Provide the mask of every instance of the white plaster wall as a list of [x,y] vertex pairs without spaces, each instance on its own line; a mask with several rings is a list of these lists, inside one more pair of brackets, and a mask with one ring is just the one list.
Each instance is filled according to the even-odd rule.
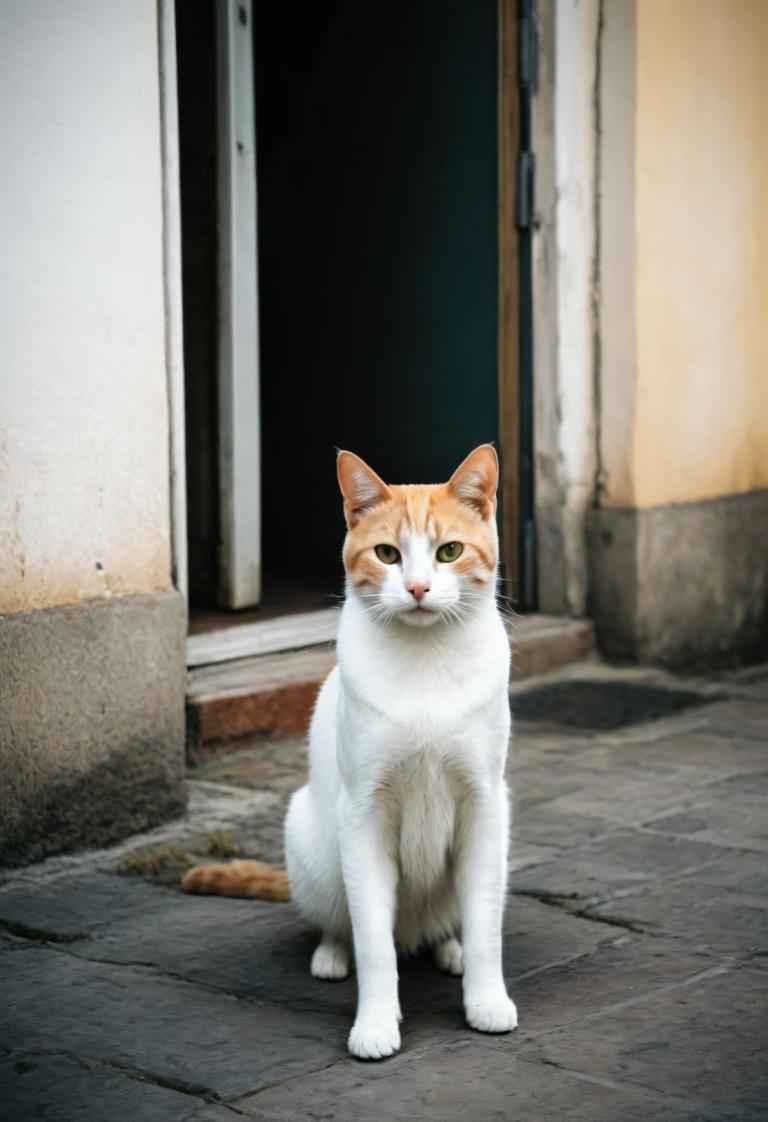
[[594,495],[596,470],[594,413],[594,322],[596,142],[595,129],[599,0],[547,0],[539,7],[541,54],[539,90],[534,102],[534,148],[536,156],[536,189],[539,224],[534,243],[534,269],[537,504],[540,606],[545,610],[584,615],[586,607],[587,567],[585,516]]
[[4,0],[0,7],[0,244],[0,327],[3,343],[0,365],[0,611],[12,612],[112,595],[153,591],[170,585],[169,462],[163,278],[163,234],[157,12],[155,0]]
[[555,137],[558,212],[557,230],[559,331],[558,364],[560,375],[560,466],[564,505],[564,544],[567,568],[566,587],[567,601],[572,614],[583,615],[586,607],[587,565],[585,514],[594,494],[595,482],[593,279],[595,275],[595,95],[599,0],[562,0],[558,5],[556,32]]

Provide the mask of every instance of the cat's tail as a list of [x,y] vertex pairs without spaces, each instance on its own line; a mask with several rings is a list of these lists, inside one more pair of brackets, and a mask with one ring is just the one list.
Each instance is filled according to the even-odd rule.
[[287,901],[292,898],[285,868],[280,866],[271,866],[256,860],[234,860],[228,863],[196,866],[187,871],[182,880],[182,887],[187,893],[220,895],[234,897],[256,898],[275,901]]

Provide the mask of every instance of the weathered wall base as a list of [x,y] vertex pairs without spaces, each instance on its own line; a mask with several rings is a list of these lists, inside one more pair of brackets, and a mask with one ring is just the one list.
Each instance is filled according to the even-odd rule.
[[21,864],[56,852],[108,842],[157,823],[183,811],[185,658],[186,620],[183,597],[177,592],[123,597],[0,617],[0,865]]
[[704,501],[661,506],[643,510],[594,508],[589,517],[590,558],[590,602],[600,647],[607,656],[684,668],[749,661],[768,653],[768,490]]

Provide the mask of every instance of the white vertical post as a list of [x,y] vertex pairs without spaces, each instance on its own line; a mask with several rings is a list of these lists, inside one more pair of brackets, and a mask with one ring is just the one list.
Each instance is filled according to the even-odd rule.
[[255,136],[251,0],[217,0],[218,186],[219,254],[219,349],[218,353],[219,413],[220,540],[218,575],[218,602],[222,607],[238,608],[257,604],[261,593],[259,350],[258,326]]
[[181,219],[175,12],[174,0],[159,0],[159,21],[161,124],[163,169],[164,263],[166,352],[170,431],[171,527],[173,582],[187,600],[188,589],[185,442],[183,331],[181,263]]

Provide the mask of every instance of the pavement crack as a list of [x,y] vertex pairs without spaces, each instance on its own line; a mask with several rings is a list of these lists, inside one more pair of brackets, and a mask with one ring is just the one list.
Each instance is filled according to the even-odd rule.
[[236,1109],[239,1102],[252,1099],[260,1094],[276,1087],[280,1087],[310,1075],[314,1075],[344,1063],[353,1062],[348,1055],[341,1055],[329,1061],[315,1067],[308,1068],[300,1072],[266,1082],[254,1090],[241,1095],[227,1103],[232,1109]]
[[[306,1077],[343,1065],[364,1070],[369,1066],[369,1061],[361,1061],[346,1053],[313,1068],[291,1074],[264,1084],[254,1091],[246,1093],[228,1101],[226,1105],[233,1107],[247,1100],[251,1101],[263,1093],[276,1087],[285,1087]],[[443,1049],[466,1045],[475,1035],[473,1030],[468,1038],[467,1031],[459,1036],[442,1037],[431,1044],[423,1045],[412,1050],[405,1049],[390,1057],[385,1062],[388,1070],[397,1069],[419,1063],[425,1056]],[[253,1113],[249,1110],[241,1113]]]
[[0,919],[0,929],[14,936],[39,944],[67,944],[91,937],[84,933],[73,933],[63,934],[41,928],[32,927],[22,923]]
[[79,954],[76,949],[57,944],[49,944],[49,949],[76,959],[84,963],[145,971],[151,976],[161,978],[196,987],[208,992],[218,994],[257,1008],[288,1010],[296,1012],[314,1013],[330,1017],[342,1017],[347,1015],[318,1002],[299,1000],[287,995],[283,1001],[275,997],[266,998],[257,994],[245,993],[188,975],[169,970],[159,964],[149,961],[121,959],[115,959],[92,955]]
[[212,1089],[203,1085],[192,1084],[180,1079],[176,1079],[164,1076],[125,1064],[115,1060],[105,1060],[100,1058],[86,1057],[111,1069],[118,1071],[127,1077],[142,1082],[149,1082],[159,1087],[201,1099],[212,1104],[218,1104],[222,1103],[220,1096]]
[[[535,967],[518,975],[510,975],[509,980],[511,985],[515,985],[538,975],[544,973],[566,966],[590,957],[596,952],[593,948],[570,956],[566,956],[560,959],[549,962],[541,966]],[[600,946],[606,946],[603,942]]]
[[654,932],[639,925],[633,921],[620,917],[604,916],[592,914],[591,910],[599,901],[595,898],[586,901],[581,897],[568,897],[543,890],[516,890],[511,895],[534,899],[548,906],[554,907],[576,917],[620,928],[634,933],[653,936]]
[[227,996],[247,1001],[253,999],[248,996],[227,989],[209,982],[204,982],[186,975],[165,969],[156,963],[149,961],[121,959],[114,959],[98,956],[78,954],[76,950],[59,945],[54,945],[50,948],[80,961],[98,965],[102,965],[147,971],[155,976],[163,977],[186,984],[196,986],[209,991],[223,994]]
[[150,1083],[156,1086],[205,1101],[210,1104],[221,1105],[229,1105],[213,1089],[202,1085],[195,1085],[181,1079],[176,1079],[141,1069],[129,1064],[85,1053],[77,1053],[64,1049],[29,1048],[24,1046],[23,1054],[40,1058],[47,1057],[62,1057],[81,1066],[91,1065],[116,1071],[128,1078],[145,1083]]
[[739,968],[740,964],[724,961],[697,971],[682,979],[666,983],[620,1001],[613,1002],[595,1011],[566,1020],[540,1030],[526,1031],[522,1039],[526,1041],[534,1041],[551,1036],[577,1025],[596,1022],[615,1013],[655,1000],[662,996],[697,984],[702,981],[735,971]]
[[653,937],[656,933],[646,928],[642,927],[633,921],[619,916],[609,916],[597,915],[591,912],[589,908],[583,910],[575,913],[581,918],[615,927],[635,933]]

